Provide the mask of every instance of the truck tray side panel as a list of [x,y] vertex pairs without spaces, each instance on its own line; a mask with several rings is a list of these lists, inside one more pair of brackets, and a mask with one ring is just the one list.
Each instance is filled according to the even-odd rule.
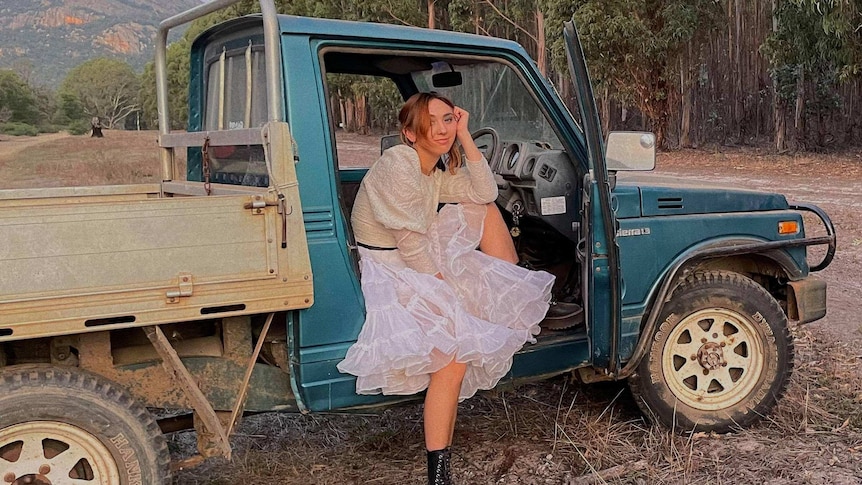
[[[282,218],[274,205],[251,209],[251,196],[222,196],[218,197],[186,197],[49,205],[0,209],[0,341],[51,335],[64,333],[208,318],[230,315],[279,311],[310,306],[312,293],[309,268],[289,268],[287,251],[307,251],[307,248],[281,248]],[[304,238],[288,237],[289,244],[304,243]]]

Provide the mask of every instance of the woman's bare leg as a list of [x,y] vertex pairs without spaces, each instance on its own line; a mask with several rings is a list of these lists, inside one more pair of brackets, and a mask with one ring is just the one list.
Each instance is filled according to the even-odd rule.
[[467,364],[452,362],[445,367],[431,375],[431,380],[426,393],[424,411],[424,421],[425,441],[427,450],[434,451],[443,449],[451,445],[457,413],[458,399]]
[[[431,451],[439,450],[451,446],[457,413],[458,398],[466,369],[466,364],[453,362],[431,375],[431,380],[426,393],[424,412],[424,424],[426,448]],[[483,235],[480,241],[480,250],[489,255],[514,264],[519,261],[509,231],[496,204],[486,204]]]
[[495,203],[486,204],[486,213],[484,221],[484,230],[480,241],[479,248],[483,253],[517,265],[519,259],[516,252],[513,241],[508,228],[498,208]]

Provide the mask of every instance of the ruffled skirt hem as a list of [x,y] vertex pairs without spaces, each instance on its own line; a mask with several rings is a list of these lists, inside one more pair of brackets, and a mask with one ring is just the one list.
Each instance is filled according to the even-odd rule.
[[374,251],[360,248],[361,283],[366,305],[366,319],[357,341],[348,351],[346,357],[338,366],[339,371],[357,376],[357,394],[410,395],[426,390],[432,373],[454,361],[468,364],[460,395],[461,400],[471,397],[477,390],[493,388],[511,368],[513,356],[526,342],[534,343],[541,321],[547,312],[554,276],[544,272],[531,271],[484,254],[477,250],[482,231],[486,208],[480,205],[461,204],[444,206],[428,233],[431,240],[431,251],[444,280],[405,267],[397,251]]

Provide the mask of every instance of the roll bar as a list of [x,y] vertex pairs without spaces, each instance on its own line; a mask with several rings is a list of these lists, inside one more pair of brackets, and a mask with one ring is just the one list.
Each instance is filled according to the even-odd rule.
[[[195,20],[209,14],[238,3],[241,0],[213,0],[162,21],[159,25],[155,45],[155,66],[159,131],[160,137],[170,134],[170,120],[168,104],[167,63],[167,37],[170,29]],[[264,32],[268,117],[268,121],[285,121],[283,105],[281,58],[281,48],[279,40],[279,29],[276,11],[273,0],[259,0],[263,19]],[[172,176],[174,152],[172,147],[163,145],[160,140],[162,173],[162,180],[171,180]]]

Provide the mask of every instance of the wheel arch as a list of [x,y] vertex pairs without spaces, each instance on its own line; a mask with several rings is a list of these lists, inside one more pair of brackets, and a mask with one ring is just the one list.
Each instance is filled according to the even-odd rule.
[[647,344],[657,324],[657,317],[678,286],[693,272],[714,270],[736,272],[753,280],[776,298],[786,315],[793,316],[796,309],[788,306],[795,305],[796,300],[789,297],[788,282],[803,280],[808,275],[808,268],[801,267],[780,245],[791,245],[792,241],[766,241],[755,238],[738,237],[718,240],[705,241],[690,247],[671,261],[657,279],[648,296],[646,310],[641,318],[639,339],[634,351],[621,371],[610,378],[615,379],[624,379],[632,375],[646,352]]
[[713,270],[726,271],[740,274],[749,278],[764,288],[780,303],[784,312],[788,314],[787,282],[802,279],[805,275],[799,267],[792,263],[792,259],[782,252],[778,251],[773,251],[766,254],[748,254],[711,259],[682,268],[682,274],[676,277],[681,280],[688,274],[698,271],[708,271]]
[[[789,297],[788,282],[803,280],[808,275],[808,268],[800,266],[796,260],[785,251],[780,249],[773,249],[759,253],[743,253],[705,259],[694,258],[696,251],[689,251],[685,262],[675,276],[674,288],[689,275],[697,271],[709,271],[713,270],[737,273],[747,277],[762,287],[778,301],[786,316],[798,315],[798,310],[790,307],[796,304],[795,298]],[[755,239],[746,239],[740,238],[729,241],[733,244],[745,244],[763,242]],[[719,245],[704,245],[697,249],[708,249]],[[721,246],[727,245],[724,241]]]
[[[765,241],[753,238],[734,238],[707,242],[692,246],[668,264],[648,296],[649,303],[641,323],[641,330],[646,325],[649,314],[660,298],[669,298],[677,286],[689,275],[697,271],[707,271],[714,270],[734,272],[750,278],[763,287],[780,302],[786,314],[791,314],[787,307],[788,302],[787,283],[805,278],[809,269],[801,267],[795,259],[782,249],[772,249],[761,252],[740,252],[705,258],[700,256],[711,251],[737,246],[756,245]],[[668,282],[669,286],[666,292],[661,291]]]

